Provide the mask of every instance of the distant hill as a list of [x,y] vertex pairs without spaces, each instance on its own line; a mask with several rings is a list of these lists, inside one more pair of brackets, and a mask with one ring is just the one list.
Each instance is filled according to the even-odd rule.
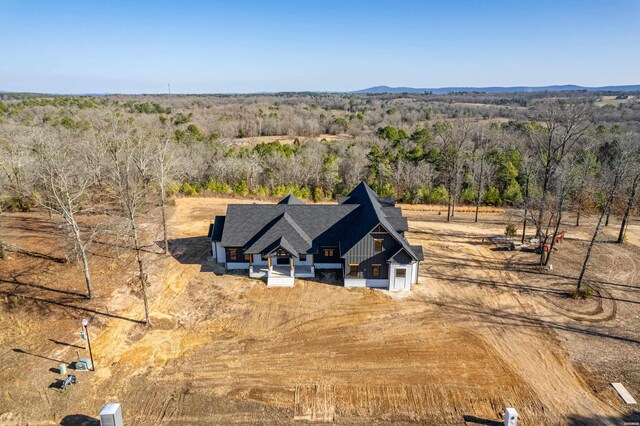
[[581,90],[592,91],[613,91],[617,92],[640,91],[640,85],[607,86],[599,87],[586,87],[575,85],[554,85],[550,86],[545,86],[531,87],[525,86],[503,87],[454,87],[432,88],[397,87],[381,86],[377,86],[354,91],[351,93],[362,94],[403,93],[422,93],[445,94],[455,92],[473,92],[496,93],[530,92],[553,91],[577,91]]

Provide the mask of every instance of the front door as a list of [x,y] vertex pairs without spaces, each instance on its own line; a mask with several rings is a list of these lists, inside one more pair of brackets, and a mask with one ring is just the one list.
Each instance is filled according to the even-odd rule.
[[407,269],[405,268],[396,268],[395,270],[394,289],[397,290],[404,290],[406,282],[406,277]]
[[287,257],[282,256],[278,256],[276,262],[277,265],[289,265],[290,263],[290,259],[287,255]]

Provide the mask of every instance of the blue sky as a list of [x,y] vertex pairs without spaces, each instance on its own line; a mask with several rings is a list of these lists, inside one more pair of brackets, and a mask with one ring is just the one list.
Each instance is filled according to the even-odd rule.
[[0,0],[0,90],[63,93],[165,93],[169,82],[174,93],[209,93],[320,90],[354,90],[376,85],[426,87],[576,84],[592,86],[640,83],[640,0],[610,0],[522,1],[518,0],[420,1],[234,1],[91,1]]

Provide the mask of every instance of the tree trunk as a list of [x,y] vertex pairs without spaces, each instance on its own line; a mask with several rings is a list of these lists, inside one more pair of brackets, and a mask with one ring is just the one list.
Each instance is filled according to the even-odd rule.
[[607,227],[609,225],[610,215],[611,211],[610,213],[610,208],[609,208],[607,213],[605,222],[604,226]]
[[579,227],[580,225],[580,220],[581,210],[579,206],[576,217],[576,225],[574,226]]
[[134,220],[132,216],[130,216],[132,232],[132,234],[134,241],[134,247],[136,254],[136,258],[138,265],[140,277],[140,281],[143,297],[144,306],[145,312],[145,326],[152,326],[150,318],[147,290],[147,279],[143,263],[141,256],[141,249],[138,238],[137,228]]
[[164,254],[167,254],[169,252],[168,239],[168,235],[166,215],[166,204],[165,206],[166,191],[163,184],[161,184],[160,196],[161,200],[161,208],[162,220],[163,230],[164,250]]
[[80,231],[77,224],[74,219],[72,222],[72,226],[77,247],[82,261],[83,269],[85,280],[87,287],[87,298],[92,300],[93,296],[92,281],[90,273],[88,258],[86,252],[86,248],[81,239]]
[[475,219],[475,223],[479,222],[478,221],[479,208],[480,204],[482,185],[483,179],[483,175],[484,153],[481,160],[480,169],[480,171],[478,184],[478,188],[476,198]]
[[5,254],[4,243],[1,239],[0,242],[0,260],[4,260],[5,258]]
[[593,235],[589,246],[587,252],[578,280],[577,285],[577,291],[580,291],[582,283],[592,251],[592,249],[596,241],[601,227],[602,221],[609,206],[609,202],[607,202],[605,207],[602,211],[599,217],[595,231]]
[[640,181],[640,173],[634,177],[632,185],[630,194],[627,203],[621,225],[618,238],[616,242],[622,244],[624,241],[625,234],[629,219],[629,216],[634,203],[638,184]]
[[558,234],[561,223],[563,213],[563,209],[561,208],[558,212],[558,219],[556,223],[550,246],[550,249],[546,257],[546,259],[544,265],[546,266],[548,265],[553,252],[554,247],[556,238]]
[[551,171],[546,169],[545,176],[543,184],[541,201],[537,224],[536,225],[536,235],[541,241],[542,237],[542,224],[544,219],[544,215],[546,208],[546,201],[548,194],[548,188],[550,177]]
[[588,264],[591,255],[592,249],[596,241],[601,227],[602,221],[604,217],[608,212],[611,203],[615,195],[617,189],[620,176],[618,174],[614,180],[609,197],[607,199],[605,206],[600,214],[598,222],[594,233],[589,246],[587,252],[578,280],[577,285],[577,291],[580,291],[582,283]]
[[448,205],[447,216],[447,222],[450,222],[451,218],[451,194],[449,191],[448,198],[448,202],[447,200]]
[[525,209],[524,213],[524,217],[523,226],[521,243],[524,244],[526,235],[527,219],[527,209]]

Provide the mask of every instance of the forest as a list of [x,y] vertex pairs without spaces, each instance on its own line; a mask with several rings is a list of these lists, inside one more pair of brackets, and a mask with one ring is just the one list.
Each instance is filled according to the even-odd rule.
[[[375,95],[296,93],[261,95],[169,95],[49,96],[33,94],[0,94],[0,206],[4,212],[44,208],[60,217],[77,258],[84,261],[89,295],[91,288],[85,249],[93,235],[79,226],[75,216],[86,214],[110,214],[125,219],[124,234],[139,252],[137,217],[151,206],[161,206],[167,251],[165,207],[173,197],[222,194],[243,197],[281,197],[289,193],[318,203],[345,194],[360,181],[365,181],[380,195],[405,203],[439,204],[448,221],[455,220],[458,205],[474,206],[477,222],[481,206],[502,206],[520,209],[522,222],[508,233],[527,235],[527,231],[552,246],[564,214],[573,213],[579,226],[580,214],[599,214],[594,238],[612,214],[623,218],[617,242],[624,243],[626,226],[637,210],[640,179],[640,104],[636,93],[623,98],[614,93],[572,92],[528,93],[379,94]],[[542,251],[540,265],[547,264],[554,250]],[[140,261],[140,277],[145,275]]]

